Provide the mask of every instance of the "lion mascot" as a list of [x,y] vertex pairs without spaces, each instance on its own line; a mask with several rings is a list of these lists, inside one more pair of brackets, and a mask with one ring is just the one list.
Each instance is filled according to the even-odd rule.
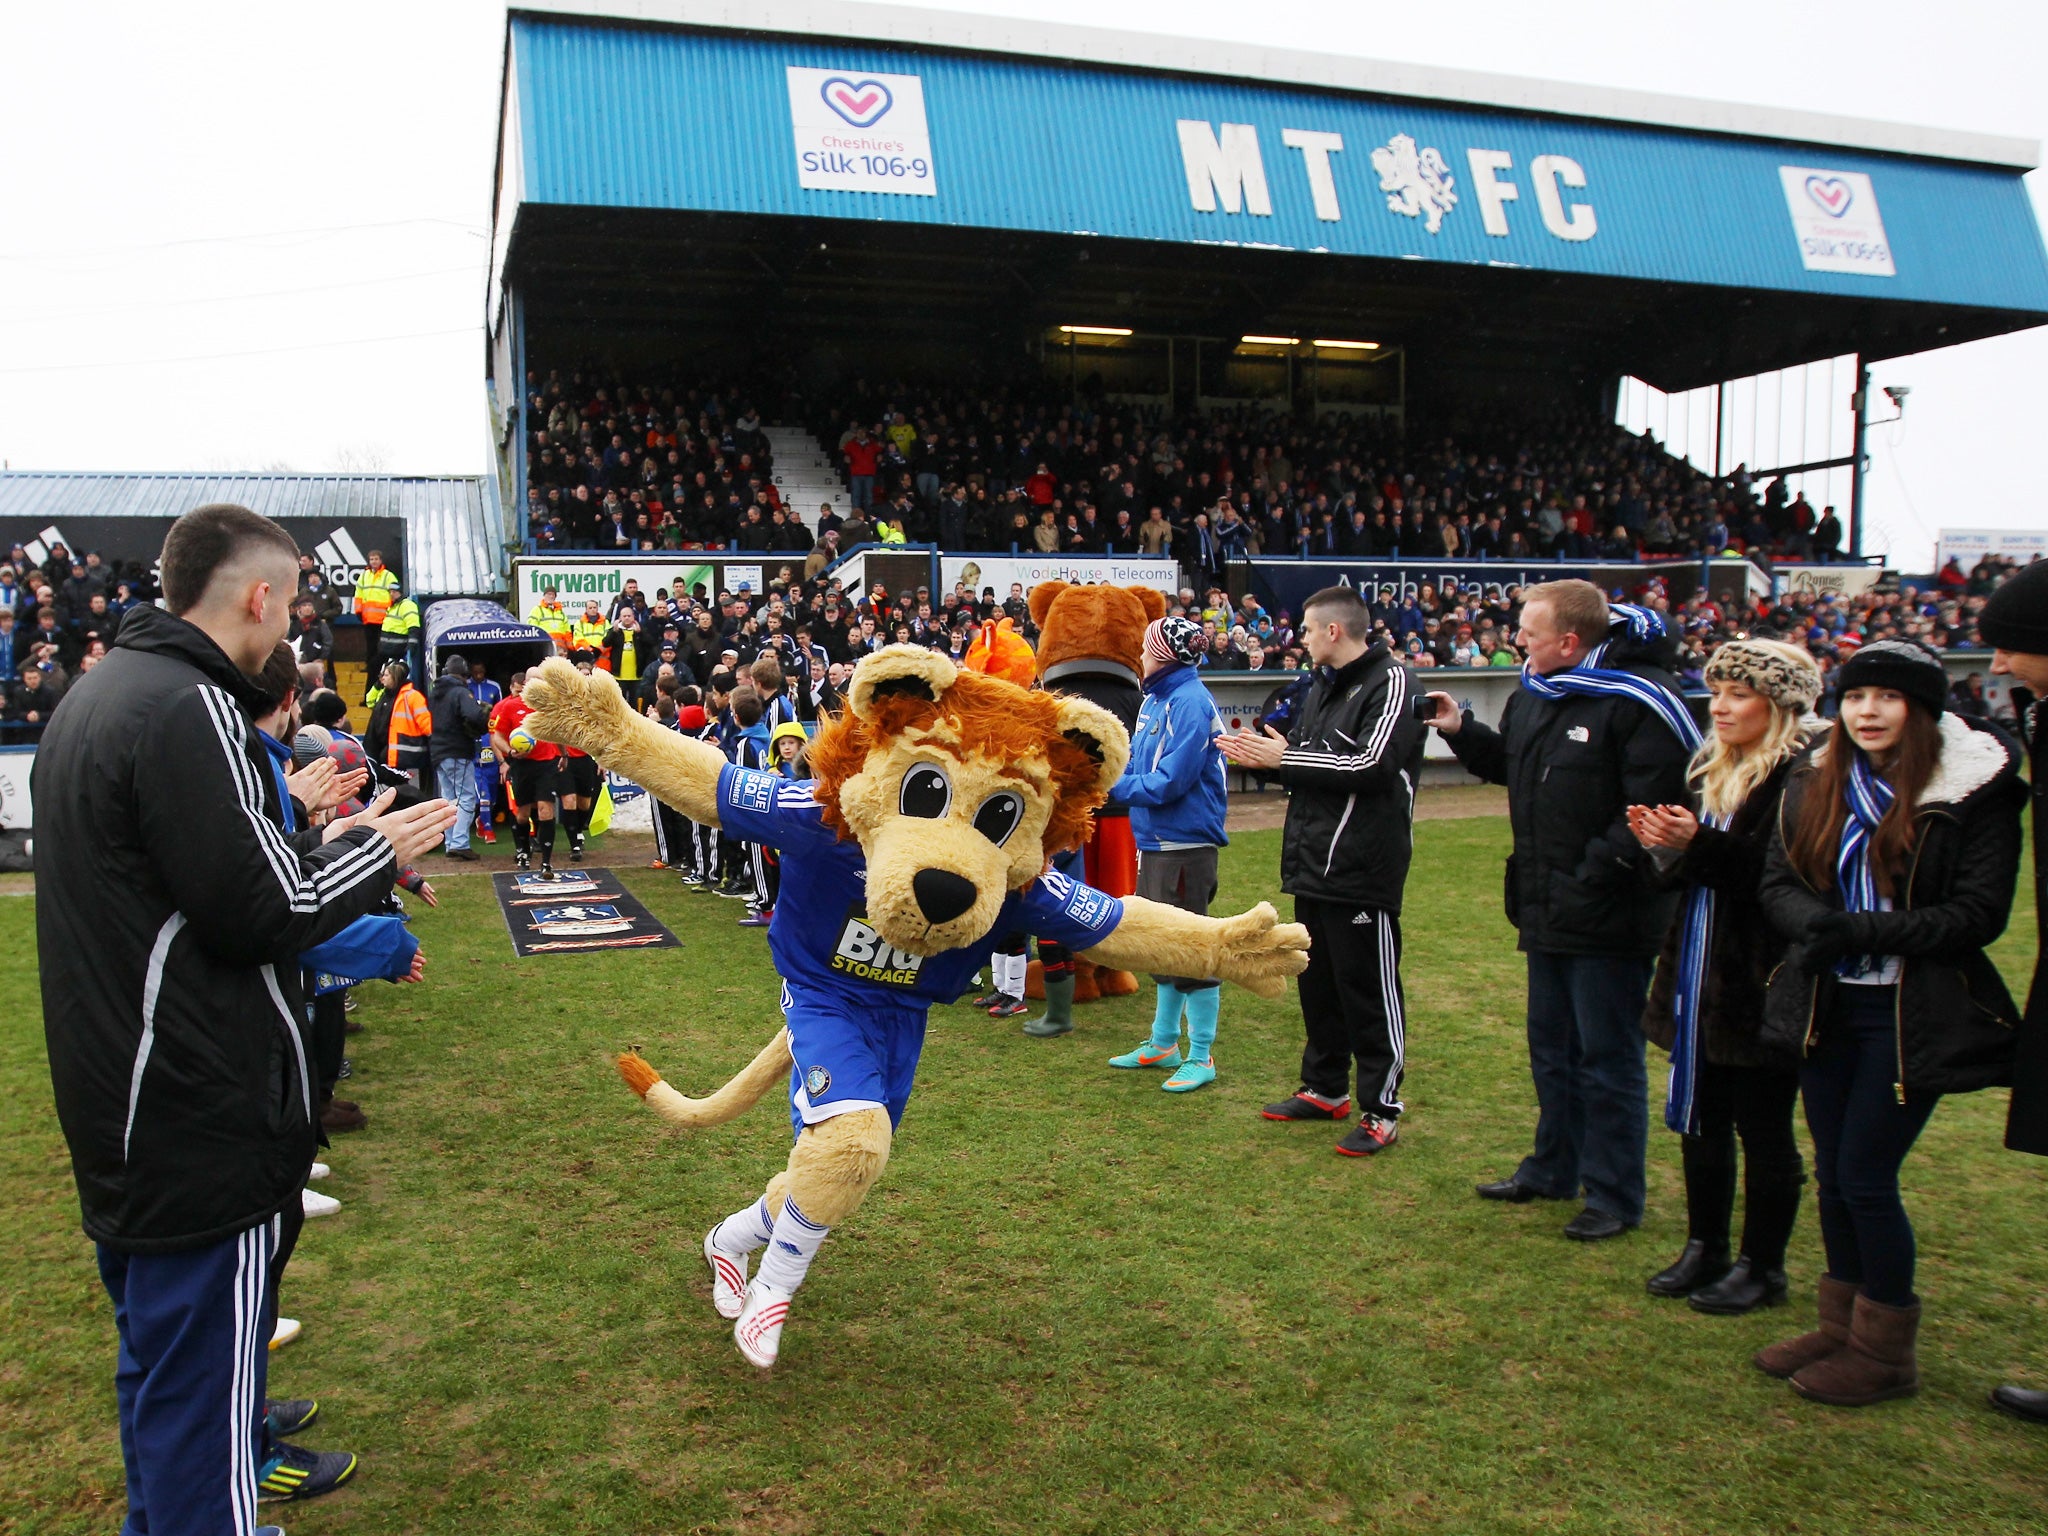
[[[1153,587],[1072,583],[1057,580],[1038,583],[1028,595],[1029,611],[1040,632],[1037,662],[1041,687],[1089,701],[1109,711],[1131,733],[1141,704],[1142,645],[1147,625],[1167,612],[1166,596]],[[1072,1031],[1072,1007],[1102,998],[1135,995],[1139,984],[1130,971],[1099,965],[1040,935],[1039,960],[1029,966],[1025,996],[1046,999],[1046,1013],[1025,1023],[1025,1033],[1045,1039]],[[1136,891],[1137,855],[1126,807],[1109,803],[1097,810],[1088,843],[1058,865],[1062,872],[1111,894],[1125,896]]]
[[[930,1006],[955,999],[978,969],[978,945],[998,926],[1045,934],[1113,967],[1220,977],[1272,997],[1306,967],[1306,929],[1278,922],[1272,906],[1217,920],[1138,899],[1113,897],[1049,869],[1051,858],[1086,841],[1091,815],[1129,756],[1125,729],[1098,706],[967,671],[927,648],[896,644],[864,658],[848,683],[848,707],[826,721],[810,747],[811,781],[736,767],[711,746],[679,735],[632,711],[611,678],[550,659],[526,683],[529,732],[580,748],[692,819],[779,849],[784,877],[768,940],[782,983],[783,1030],[737,1075],[705,1100],[685,1098],[634,1053],[619,1058],[622,1076],[662,1118],[682,1127],[717,1124],[739,1115],[779,1082],[788,1081],[795,1147],[762,1196],[710,1228],[703,1242],[716,1310],[734,1321],[739,1351],[759,1368],[774,1364],[790,1303],[828,1231],[854,1213],[883,1169],[913,1083]],[[765,1250],[757,1272],[748,1279],[749,1256]]]

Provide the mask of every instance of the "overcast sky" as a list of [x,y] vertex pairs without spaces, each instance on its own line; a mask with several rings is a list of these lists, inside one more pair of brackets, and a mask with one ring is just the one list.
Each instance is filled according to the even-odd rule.
[[[380,468],[406,473],[477,472],[486,455],[481,312],[503,7],[478,0],[352,0],[347,6],[71,0],[0,6],[0,457],[15,469]],[[957,0],[940,8],[1187,34],[2048,139],[2048,97],[2038,73],[2048,50],[2048,4],[1954,0],[1933,9],[1907,0],[1717,0],[1712,6],[1616,0],[1438,0],[1397,6],[1305,0],[1284,7],[1203,0]],[[2048,524],[2035,453],[2048,406],[2048,329],[1883,364],[1878,381],[1913,386],[1906,422],[1873,434],[1873,537],[1909,568],[1926,563],[1938,527]],[[2048,213],[2048,177],[2028,177],[2037,213]]]

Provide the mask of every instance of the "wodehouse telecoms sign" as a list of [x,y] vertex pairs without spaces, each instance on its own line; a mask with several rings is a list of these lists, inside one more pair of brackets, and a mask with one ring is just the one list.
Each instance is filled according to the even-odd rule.
[[[1611,594],[1618,589],[1632,596],[1651,580],[1660,581],[1674,603],[1690,597],[1701,585],[1702,563],[1696,560],[1647,563],[1569,563],[1488,561],[1322,560],[1252,559],[1250,587],[1265,605],[1299,619],[1307,597],[1330,585],[1356,588],[1367,601],[1396,608],[1427,586],[1440,596],[1453,591],[1461,595],[1456,601],[1483,602],[1508,598],[1516,589],[1561,579],[1587,579]],[[1713,561],[1708,566],[1710,591],[1742,594],[1764,583],[1761,573],[1746,560]]]
[[2019,174],[1998,168],[1498,110],[1170,75],[787,37],[606,27],[520,15],[512,19],[516,195],[527,202],[886,220],[1406,259],[2048,311],[2048,253]]

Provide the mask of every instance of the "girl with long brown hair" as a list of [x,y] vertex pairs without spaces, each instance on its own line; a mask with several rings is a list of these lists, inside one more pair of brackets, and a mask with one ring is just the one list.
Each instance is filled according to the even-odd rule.
[[2019,750],[1989,723],[1946,713],[1947,679],[1938,657],[1910,640],[1867,643],[1841,670],[1839,726],[1792,772],[1760,892],[1765,910],[1792,948],[1769,984],[1764,1040],[1801,1056],[1800,1091],[1812,1137],[1826,1272],[1819,1283],[1819,1329],[1759,1352],[1754,1363],[1817,1401],[1855,1407],[1913,1393],[1918,1387],[1914,1233],[1899,1195],[1899,1168],[1941,1096],[2009,1082],[2018,1010],[1983,949],[2003,931],[2012,902],[2021,842]]

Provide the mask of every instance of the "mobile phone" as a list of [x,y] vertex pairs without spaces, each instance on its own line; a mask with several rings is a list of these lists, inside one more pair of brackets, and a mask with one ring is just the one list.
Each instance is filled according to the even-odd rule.
[[1437,712],[1437,703],[1434,697],[1425,694],[1416,696],[1412,701],[1411,706],[1414,719],[1426,723],[1435,719]]

